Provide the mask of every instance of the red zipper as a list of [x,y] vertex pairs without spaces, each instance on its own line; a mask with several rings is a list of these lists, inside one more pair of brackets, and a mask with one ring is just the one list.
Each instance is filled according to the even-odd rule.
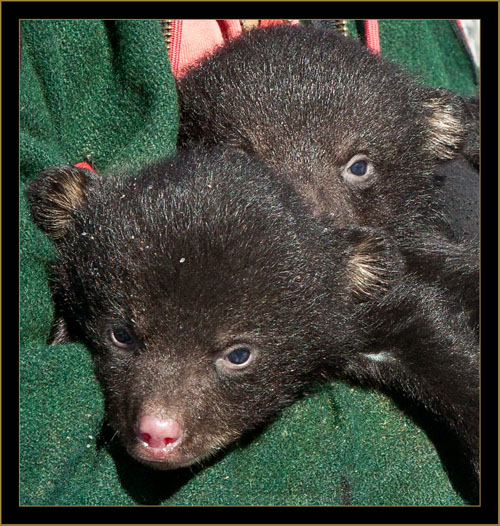
[[[182,28],[183,20],[161,20],[163,36],[166,44],[169,58],[172,70],[175,76],[178,72],[182,32]],[[364,20],[365,36],[365,44],[372,53],[377,54],[381,54],[378,20]],[[286,20],[261,20],[259,26],[263,27],[282,23]],[[343,20],[339,20],[342,24],[340,29],[343,34],[347,34],[347,23]]]
[[182,29],[182,20],[161,20],[162,30],[163,35],[166,45],[172,71],[177,72],[179,60]]

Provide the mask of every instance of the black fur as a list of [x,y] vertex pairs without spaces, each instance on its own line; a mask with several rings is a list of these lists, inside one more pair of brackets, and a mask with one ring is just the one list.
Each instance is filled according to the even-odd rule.
[[[465,317],[434,284],[425,283],[409,271],[394,241],[380,230],[366,227],[333,228],[329,221],[317,220],[307,213],[289,185],[243,153],[219,149],[212,151],[194,150],[148,168],[134,178],[103,178],[72,167],[54,167],[39,175],[29,186],[28,194],[35,220],[56,242],[59,258],[52,270],[58,317],[55,337],[62,341],[77,335],[93,349],[96,371],[105,392],[108,417],[130,454],[155,467],[174,468],[200,461],[262,423],[293,401],[310,381],[338,379],[373,385],[412,401],[452,434],[463,458],[478,476],[478,346]],[[186,432],[180,445],[158,462],[147,461],[135,430],[140,413],[146,413],[176,419]],[[226,369],[225,352],[237,343],[250,348],[254,357],[249,366],[240,370]],[[133,345],[126,349],[116,347],[109,335],[113,327],[126,327],[133,336]],[[52,217],[63,217],[54,231]]]
[[465,161],[461,156],[454,160],[439,166],[435,171],[434,176],[442,197],[446,222],[443,226],[443,230],[447,228],[447,237],[454,242],[466,240],[477,247],[479,240],[479,207],[480,183],[478,171]]
[[[230,42],[189,70],[178,83],[180,107],[180,145],[187,148],[194,143],[230,145],[257,157],[290,182],[315,216],[328,217],[336,226],[358,225],[382,227],[394,236],[415,272],[428,281],[438,280],[445,290],[454,287],[450,294],[466,309],[477,332],[479,320],[479,196],[477,171],[471,169],[461,153],[477,167],[479,162],[479,104],[477,99],[466,100],[447,90],[426,87],[392,63],[369,52],[362,44],[335,31],[309,26],[281,26],[254,30]],[[371,173],[366,177],[346,177],[346,168],[359,154],[370,163]],[[463,270],[462,281],[456,278]]]
[[[454,158],[468,143],[469,136],[478,137],[478,108],[448,90],[425,87],[389,61],[372,54],[358,42],[332,31],[310,26],[281,26],[254,30],[230,42],[189,70],[178,83],[180,110],[180,146],[187,146],[195,142],[229,145],[255,155],[288,179],[315,214],[327,214],[339,225],[357,224],[383,227],[404,235],[420,224],[433,225],[442,215],[443,205],[432,173],[442,163]],[[356,154],[362,154],[373,166],[373,173],[367,178],[344,179],[342,172]]]

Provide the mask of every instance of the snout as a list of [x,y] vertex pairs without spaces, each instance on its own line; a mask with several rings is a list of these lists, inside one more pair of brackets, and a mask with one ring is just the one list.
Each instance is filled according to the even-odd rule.
[[137,420],[135,432],[139,445],[135,450],[136,455],[140,460],[149,461],[167,461],[172,458],[183,440],[184,432],[182,425],[176,420],[169,418],[164,419],[150,414],[143,414]]

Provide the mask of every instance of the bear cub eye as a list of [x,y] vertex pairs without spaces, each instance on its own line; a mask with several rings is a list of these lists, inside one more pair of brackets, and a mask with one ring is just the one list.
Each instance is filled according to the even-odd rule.
[[370,180],[374,174],[374,167],[370,160],[364,154],[358,154],[351,158],[347,164],[344,167],[342,171],[342,176],[344,180],[355,185],[359,185],[360,183],[364,183]]
[[368,165],[366,161],[357,161],[357,162],[351,165],[349,169],[352,174],[357,176],[361,176],[366,174],[368,167]]
[[254,360],[256,354],[255,350],[246,345],[238,344],[226,350],[216,362],[217,368],[222,371],[226,371],[241,370],[247,368]]
[[247,348],[243,347],[239,347],[231,352],[226,358],[234,365],[241,365],[248,361],[252,352]]
[[119,325],[110,327],[110,338],[113,345],[121,349],[133,349],[136,345],[136,341],[135,339],[127,327]]

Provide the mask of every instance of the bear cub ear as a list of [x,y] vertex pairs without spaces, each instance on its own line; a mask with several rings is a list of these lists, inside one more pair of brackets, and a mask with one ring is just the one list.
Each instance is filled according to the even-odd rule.
[[380,230],[368,228],[355,228],[350,230],[347,239],[351,245],[351,250],[348,258],[347,275],[350,291],[357,300],[362,302],[380,299],[396,284],[400,281],[405,271],[405,266],[403,258],[394,240]]
[[30,204],[32,216],[37,226],[55,241],[59,240],[64,237],[68,230],[74,217],[74,213],[78,211],[86,200],[86,190],[96,176],[88,170],[71,166],[55,166],[47,169],[36,176],[27,188],[27,196]]
[[444,161],[453,159],[469,140],[469,135],[479,135],[478,120],[474,119],[468,110],[466,101],[459,96],[445,89],[431,89],[426,91],[422,104],[426,117],[426,124],[427,136],[426,141],[427,149],[438,159]]

